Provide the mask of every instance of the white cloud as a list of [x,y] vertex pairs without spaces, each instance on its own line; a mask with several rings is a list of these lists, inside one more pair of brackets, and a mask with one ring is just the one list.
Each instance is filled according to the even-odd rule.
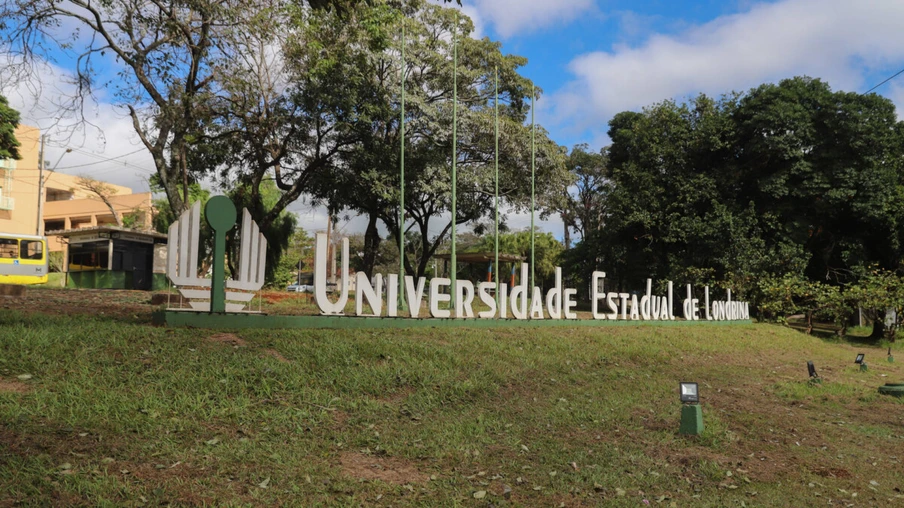
[[481,39],[485,34],[485,23],[479,11],[473,6],[465,5],[460,8],[462,13],[470,18],[474,26],[474,30],[471,32],[470,37],[476,39]]
[[613,114],[628,109],[636,109],[659,101],[704,93],[716,95],[734,90],[742,91],[759,84],[797,75],[809,75],[827,80],[834,89],[854,90],[866,87],[865,77],[868,72],[883,71],[904,62],[904,31],[900,30],[899,20],[904,19],[904,3],[896,0],[865,0],[857,3],[844,0],[787,0],[755,5],[745,12],[721,17],[673,36],[654,35],[638,46],[618,46],[609,51],[594,52],[576,57],[568,67],[576,78],[547,98],[545,116],[553,122],[579,132],[589,128],[598,133],[606,130],[606,124]]
[[541,29],[549,26],[568,22],[594,7],[596,0],[562,0],[558,1],[544,0],[472,0],[467,3],[477,10],[479,20],[485,23],[493,25],[496,33],[502,38],[507,38],[525,31]]
[[[11,106],[21,113],[20,124],[38,127],[46,135],[45,156],[48,166],[62,173],[90,176],[97,179],[132,188],[134,192],[145,192],[149,190],[147,179],[154,171],[153,161],[146,149],[140,144],[131,122],[124,112],[107,103],[86,104],[85,117],[87,123],[78,128],[76,119],[60,115],[56,102],[72,91],[62,78],[65,74],[61,69],[53,65],[47,64],[40,69],[40,82],[8,82],[0,84],[0,93],[8,98]],[[73,150],[66,154],[65,149]]]
[[898,120],[904,120],[904,84],[897,82],[893,82],[888,85],[888,89],[882,94],[890,99],[897,105],[896,109]]

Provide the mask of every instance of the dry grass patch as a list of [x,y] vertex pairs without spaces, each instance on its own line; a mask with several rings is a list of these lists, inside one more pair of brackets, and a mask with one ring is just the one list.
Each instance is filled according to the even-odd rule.
[[292,362],[276,350],[271,348],[263,349],[263,353],[267,356],[269,356],[275,359],[281,363],[285,363],[287,364]]
[[229,345],[235,347],[245,347],[249,344],[245,340],[232,333],[218,333],[207,337],[206,340],[211,343],[218,344]]
[[15,381],[7,380],[0,379],[0,393],[12,393],[23,394],[31,392],[32,389],[30,385],[19,381]]
[[343,474],[352,478],[371,481],[377,480],[396,485],[417,484],[425,483],[430,479],[427,475],[421,472],[411,463],[400,458],[370,455],[354,452],[346,452],[339,455],[339,463]]

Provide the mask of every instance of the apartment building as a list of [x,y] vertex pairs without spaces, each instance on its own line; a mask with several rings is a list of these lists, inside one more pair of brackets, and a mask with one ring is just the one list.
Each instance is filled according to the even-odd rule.
[[[95,194],[78,185],[77,176],[50,170],[45,163],[44,172],[39,171],[40,132],[37,128],[20,125],[16,130],[16,136],[20,143],[21,160],[0,160],[0,232],[43,235],[49,231],[66,230],[101,226],[116,225],[115,217],[108,206]],[[151,229],[153,208],[151,193],[133,193],[130,188],[106,183],[112,194],[108,199],[119,216],[128,216],[134,229],[143,230]],[[48,247],[50,251],[64,250],[59,236],[48,238]],[[41,186],[39,178],[44,179]]]

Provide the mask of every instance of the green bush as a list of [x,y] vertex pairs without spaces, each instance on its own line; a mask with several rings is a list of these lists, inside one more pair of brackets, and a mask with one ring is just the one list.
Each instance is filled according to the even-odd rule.
[[63,272],[64,264],[64,255],[63,251],[59,251],[55,252],[48,252],[48,263],[50,272]]

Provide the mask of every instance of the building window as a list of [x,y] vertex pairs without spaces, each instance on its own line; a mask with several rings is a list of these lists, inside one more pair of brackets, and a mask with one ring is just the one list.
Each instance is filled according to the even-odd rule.
[[0,238],[0,258],[6,258],[4,259],[14,258],[18,258],[18,241],[15,239],[8,239]]
[[65,229],[65,220],[50,220],[45,222],[44,232],[61,230]]
[[97,215],[97,226],[110,225],[117,225],[116,218],[112,215]]
[[73,199],[73,193],[69,191],[65,190],[52,188],[48,188],[46,195],[46,201],[49,202],[69,200]]
[[71,221],[71,229],[79,229],[83,228],[92,227],[91,221],[91,217],[74,217],[70,219]]

